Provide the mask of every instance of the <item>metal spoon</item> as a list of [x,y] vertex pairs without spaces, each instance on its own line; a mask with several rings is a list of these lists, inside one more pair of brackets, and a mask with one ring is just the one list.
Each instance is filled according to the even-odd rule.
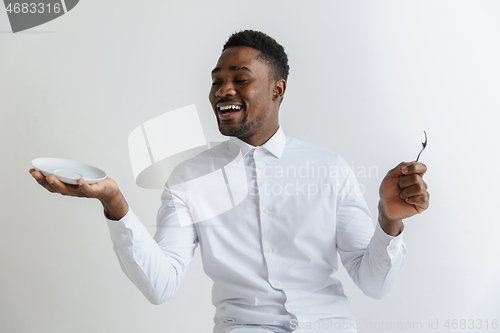
[[417,157],[416,161],[418,162],[420,155],[426,147],[427,143],[427,136],[425,131],[423,131],[422,137],[421,142],[422,140],[422,148],[420,152]]

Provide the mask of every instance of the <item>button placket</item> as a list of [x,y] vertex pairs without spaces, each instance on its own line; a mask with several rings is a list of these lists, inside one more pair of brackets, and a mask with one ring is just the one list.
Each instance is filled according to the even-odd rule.
[[[260,213],[259,220],[261,227],[261,232],[260,236],[263,247],[263,254],[272,253],[273,250],[272,247],[266,245],[267,242],[264,236],[268,224],[264,222],[265,216],[268,212],[267,208],[261,208],[267,204],[263,200],[265,197],[261,194],[262,186],[261,181],[263,180],[259,178],[262,168],[262,162],[257,162],[256,154],[261,149],[257,147],[254,151],[252,155],[254,172],[254,182],[257,187],[258,199],[258,209]],[[270,263],[266,261],[266,265],[268,266],[269,275],[268,276],[268,282],[275,288],[280,285],[276,282],[273,282],[273,279],[270,267]]]

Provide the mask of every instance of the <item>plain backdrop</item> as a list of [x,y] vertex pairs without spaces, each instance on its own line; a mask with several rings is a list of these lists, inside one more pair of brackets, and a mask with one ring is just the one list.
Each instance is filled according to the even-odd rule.
[[[134,183],[127,148],[128,133],[147,120],[177,108],[195,103],[208,140],[221,139],[208,99],[211,72],[230,33],[241,29],[263,30],[283,45],[288,53],[291,68],[286,95],[280,111],[280,122],[286,134],[340,153],[352,166],[365,190],[365,199],[376,220],[379,184],[386,172],[400,162],[414,160],[420,149],[421,131],[426,130],[430,141],[420,160],[428,165],[426,177],[432,202],[427,212],[405,221],[406,262],[390,294],[382,300],[369,299],[355,286],[342,267],[336,275],[344,284],[360,332],[438,332],[428,326],[437,320],[443,331],[446,320],[473,320],[474,329],[445,330],[451,332],[493,332],[491,322],[500,319],[499,221],[498,217],[499,187],[500,31],[500,3],[496,1],[319,1],[108,1],[82,0],[71,12],[53,21],[20,33],[12,34],[5,9],[0,8],[0,131],[1,135],[0,194],[0,332],[30,332],[212,332],[211,280],[204,275],[198,250],[182,286],[171,300],[159,306],[151,305],[119,269],[99,202],[50,194],[37,185],[28,172],[32,158],[57,157],[78,160],[101,168],[117,181],[127,200],[153,235],[162,191],[141,189]],[[380,329],[389,322],[393,329]]]

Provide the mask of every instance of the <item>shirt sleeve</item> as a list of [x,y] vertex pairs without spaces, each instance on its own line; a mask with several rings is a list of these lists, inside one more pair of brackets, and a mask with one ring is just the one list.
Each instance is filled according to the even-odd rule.
[[187,268],[193,258],[195,249],[198,243],[197,235],[192,223],[186,223],[181,227],[179,220],[179,215],[186,219],[190,216],[188,208],[182,204],[182,198],[178,198],[166,185],[161,198],[162,203],[157,216],[157,230],[153,238],[131,208],[123,218],[118,221],[106,219],[109,228],[114,250],[123,271],[126,275],[151,303],[160,304],[171,298],[175,293],[184,279]]
[[352,171],[344,160],[342,166],[346,177],[340,183],[342,190],[337,199],[337,250],[341,258],[342,263],[357,286],[367,295],[373,298],[380,299],[387,295],[394,283],[404,261],[407,252],[403,239],[404,229],[403,225],[399,235],[395,237],[385,233],[377,221],[374,228],[372,219],[363,197],[361,189]]

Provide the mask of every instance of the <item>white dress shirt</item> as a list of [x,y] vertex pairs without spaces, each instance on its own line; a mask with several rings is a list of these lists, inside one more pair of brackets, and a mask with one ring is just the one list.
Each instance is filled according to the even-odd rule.
[[[403,228],[397,237],[387,235],[377,222],[375,227],[355,177],[348,164],[337,154],[285,135],[281,127],[262,147],[254,147],[234,137],[177,166],[166,184],[157,218],[157,229],[154,239],[131,209],[120,221],[107,220],[116,254],[124,272],[152,304],[160,304],[172,297],[184,279],[187,268],[199,243],[205,273],[214,281],[212,301],[216,308],[214,332],[355,332],[352,315],[341,282],[332,276],[338,269],[337,253],[355,284],[367,295],[374,298],[383,298],[392,286],[404,260],[406,249],[403,242]],[[217,181],[222,179],[224,191]],[[238,149],[238,154],[234,154],[234,146]]]

